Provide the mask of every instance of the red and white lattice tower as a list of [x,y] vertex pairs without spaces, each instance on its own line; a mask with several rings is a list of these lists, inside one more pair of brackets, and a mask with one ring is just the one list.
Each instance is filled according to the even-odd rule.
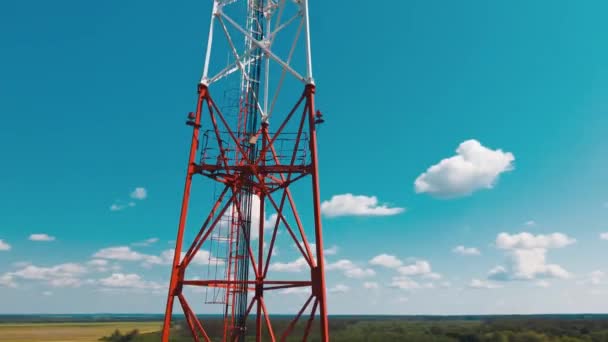
[[[193,131],[162,335],[162,342],[170,341],[172,313],[176,297],[182,309],[194,341],[244,341],[246,335],[257,340],[282,341],[297,333],[305,340],[313,330],[317,330],[322,341],[329,341],[323,250],[316,129],[324,121],[314,105],[315,88],[313,77],[307,0],[214,0],[203,74],[198,87],[198,102],[195,111],[189,114],[187,123]],[[284,279],[271,262],[279,235],[287,238],[299,255],[297,268],[309,270],[297,279]],[[302,305],[291,321],[275,331],[271,311],[266,299],[276,292],[287,293],[307,293],[304,297],[294,296],[293,301],[301,299]],[[188,215],[193,177],[199,177],[211,185],[201,191],[215,196],[194,231],[185,229],[197,218],[195,210]],[[206,291],[204,306],[219,306],[224,319],[221,329],[210,332],[209,326],[194,313],[193,307],[202,301],[185,298]],[[296,204],[304,202],[311,213],[304,218],[299,215]],[[207,264],[207,272],[199,272],[192,264]],[[187,292],[190,287],[205,290]]]

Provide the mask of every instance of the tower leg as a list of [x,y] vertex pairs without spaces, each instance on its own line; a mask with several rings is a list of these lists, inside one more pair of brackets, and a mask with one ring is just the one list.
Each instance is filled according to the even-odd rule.
[[162,333],[162,342],[169,342],[172,313],[175,296],[181,294],[182,283],[183,279],[183,272],[180,266],[182,246],[189,201],[192,176],[194,172],[195,159],[199,141],[200,126],[202,105],[207,96],[207,88],[204,86],[199,86],[198,92],[199,94],[195,118],[194,119],[193,132],[189,156],[185,183],[177,235],[169,288]]
[[329,334],[327,310],[326,295],[326,289],[323,242],[322,233],[321,210],[318,159],[317,142],[315,122],[315,111],[314,100],[315,86],[309,83],[306,87],[307,106],[309,119],[310,138],[309,142],[311,151],[313,204],[314,210],[315,236],[317,263],[317,267],[312,269],[313,293],[317,298],[320,316],[319,317],[320,322],[321,338],[323,342],[329,341]]

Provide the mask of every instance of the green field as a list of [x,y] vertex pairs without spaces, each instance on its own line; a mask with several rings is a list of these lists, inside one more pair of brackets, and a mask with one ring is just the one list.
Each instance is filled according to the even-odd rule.
[[143,333],[155,332],[161,330],[161,322],[92,322],[88,323],[79,322],[75,323],[0,323],[0,342],[85,342],[98,341],[100,337],[111,335],[117,329],[124,331],[130,331],[136,329]]

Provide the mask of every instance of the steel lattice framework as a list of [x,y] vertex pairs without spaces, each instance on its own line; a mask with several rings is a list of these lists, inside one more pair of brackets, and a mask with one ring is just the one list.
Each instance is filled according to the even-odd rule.
[[[198,88],[197,110],[189,114],[187,123],[193,130],[162,335],[162,342],[169,342],[173,306],[176,298],[184,312],[185,320],[195,341],[211,341],[205,322],[197,317],[184,292],[186,287],[200,287],[222,291],[214,300],[223,305],[224,322],[221,341],[244,341],[248,326],[247,319],[255,315],[255,340],[286,340],[300,323],[304,341],[317,325],[322,341],[329,341],[321,217],[317,143],[317,127],[323,120],[319,111],[315,110],[315,86],[313,77],[307,0],[214,0],[203,72]],[[218,184],[219,189],[208,214],[189,245],[184,245],[193,176],[201,176]],[[309,288],[309,295],[291,322],[281,331],[275,331],[265,296],[269,291]],[[295,245],[308,271],[305,279],[289,280],[276,278],[270,266],[278,235],[282,230]],[[201,256],[202,246],[214,239],[222,244],[225,256],[208,253],[209,263],[222,268],[220,275],[188,278],[187,271],[194,260]],[[231,77],[238,77],[238,102],[235,121],[211,94]],[[310,178],[311,191],[297,201],[310,201],[313,215],[310,226],[305,224],[298,212],[292,186]],[[227,66],[211,73],[216,64],[212,56],[214,48],[230,55]],[[276,211],[276,220],[269,224],[266,219],[266,211]],[[279,46],[276,37],[288,37],[289,44]],[[286,87],[288,80],[301,86]],[[277,125],[270,126],[270,117]],[[215,35],[222,37],[220,43]]]

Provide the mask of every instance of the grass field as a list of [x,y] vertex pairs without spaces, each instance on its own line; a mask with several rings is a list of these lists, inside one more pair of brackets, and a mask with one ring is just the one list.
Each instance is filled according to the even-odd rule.
[[98,341],[100,337],[110,335],[114,330],[129,331],[137,329],[142,333],[154,332],[161,330],[161,322],[100,322],[82,323],[0,323],[0,342],[89,342]]

